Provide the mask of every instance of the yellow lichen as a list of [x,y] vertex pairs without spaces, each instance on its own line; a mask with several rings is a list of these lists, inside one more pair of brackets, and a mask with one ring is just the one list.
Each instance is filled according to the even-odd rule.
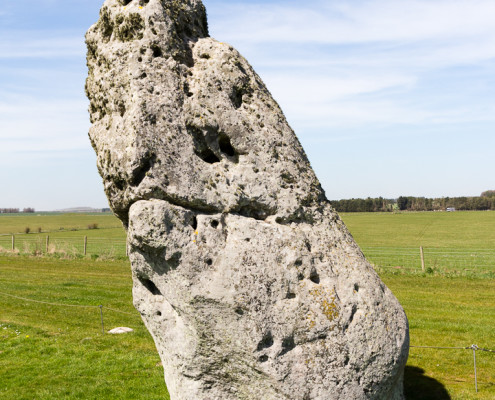
[[336,298],[335,293],[333,290],[328,293],[320,286],[310,290],[309,293],[313,296],[320,305],[322,312],[326,317],[330,321],[332,321],[339,316],[339,312],[338,307],[335,302]]

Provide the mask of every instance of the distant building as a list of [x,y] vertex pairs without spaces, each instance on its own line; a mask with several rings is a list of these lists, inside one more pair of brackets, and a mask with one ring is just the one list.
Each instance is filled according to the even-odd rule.
[[449,207],[445,210],[448,212],[454,212],[457,210],[453,207]]

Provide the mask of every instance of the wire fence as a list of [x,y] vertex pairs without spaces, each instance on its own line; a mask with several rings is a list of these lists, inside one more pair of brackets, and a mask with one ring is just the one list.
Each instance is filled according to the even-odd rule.
[[24,254],[32,254],[36,255],[51,254],[58,254],[72,256],[86,256],[99,257],[104,256],[109,258],[126,256],[126,238],[111,238],[102,236],[72,235],[65,235],[21,234],[19,235],[6,235],[0,236],[0,249],[7,251],[12,251]]
[[444,248],[423,248],[423,263],[422,261],[421,248],[417,247],[364,247],[363,252],[369,261],[377,267],[419,271],[424,270],[432,271],[436,270],[443,271],[449,270],[450,271],[467,272],[471,271],[476,272],[495,272],[495,250],[491,249],[466,249]]
[[410,348],[428,349],[443,350],[471,350],[473,353],[474,377],[475,391],[478,392],[478,371],[476,353],[479,351],[491,353],[495,353],[495,350],[485,349],[487,348],[482,348],[474,344],[466,347],[448,347],[426,346],[410,346]]
[[[431,247],[423,249],[423,256],[419,247],[362,247],[363,251],[368,260],[376,267],[409,271],[450,271],[478,273],[482,272],[495,274],[495,249],[477,249],[437,248]],[[47,254],[63,254],[75,256],[105,257],[109,258],[116,257],[125,257],[127,254],[126,237],[111,237],[92,235],[74,235],[71,231],[65,234],[48,235],[37,234],[0,235],[0,250],[7,251],[14,251],[19,253],[40,255]]]
[[102,333],[105,334],[104,321],[104,316],[103,309],[113,312],[126,315],[135,316],[139,314],[126,312],[105,306],[101,304],[99,305],[88,305],[74,304],[58,303],[46,301],[37,300],[15,295],[9,294],[4,292],[0,292],[0,295],[28,302],[42,304],[59,307],[79,308],[92,309],[99,309],[100,318]]

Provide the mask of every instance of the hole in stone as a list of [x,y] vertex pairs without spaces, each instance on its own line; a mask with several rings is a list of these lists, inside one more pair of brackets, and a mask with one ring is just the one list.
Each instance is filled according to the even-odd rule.
[[244,314],[244,310],[243,312],[242,308],[239,307],[235,309],[235,313],[239,315],[243,315]]
[[356,282],[356,284],[354,284],[354,291],[358,292],[359,290],[359,286]]
[[259,342],[257,347],[257,351],[260,351],[267,348],[270,348],[274,343],[273,337],[270,331],[264,335],[263,339]]
[[204,149],[204,150],[196,154],[206,162],[210,164],[212,164],[220,162],[220,159],[209,149]]
[[140,76],[140,77],[138,78],[143,79],[147,77],[147,75],[144,71]]
[[228,156],[233,157],[236,155],[235,149],[233,147],[228,136],[222,133],[219,137],[219,146],[221,151]]
[[161,293],[159,289],[157,287],[150,279],[142,277],[139,277],[138,279],[144,287],[154,295],[161,295]]
[[119,103],[117,107],[118,109],[118,111],[121,117],[123,117],[125,115],[126,109],[125,104],[122,102],[123,103]]
[[125,181],[122,179],[118,178],[113,181],[113,182],[115,186],[118,190],[124,190],[125,185]]
[[318,284],[320,283],[320,278],[316,270],[312,270],[310,275],[310,279],[313,283]]
[[295,348],[294,336],[290,336],[290,337],[284,338],[282,342],[282,350],[279,355],[280,356],[281,356],[287,353],[293,349]]
[[197,229],[198,225],[197,219],[196,216],[193,216],[191,222],[191,227],[195,230]]
[[132,186],[138,186],[144,179],[153,166],[156,160],[156,155],[153,154],[145,158],[140,167],[136,168],[133,172],[131,182],[130,182]]
[[212,259],[207,259],[206,262],[207,265],[211,266],[213,263]]
[[258,360],[263,363],[267,361],[269,360],[267,359],[269,359],[267,355],[263,355],[261,356],[260,356]]
[[133,1],[131,0],[121,0],[121,5],[122,3],[125,7],[126,6]]
[[238,87],[234,87],[231,94],[230,98],[233,105],[236,109],[240,108],[242,106],[243,102],[243,96],[245,92],[244,88]]
[[215,220],[213,220],[211,221],[211,225],[213,228],[217,228],[219,225],[219,221]]
[[288,292],[286,298],[289,299],[294,299],[296,297],[295,293]]
[[309,252],[311,252],[312,246],[311,248],[311,244],[307,241],[308,242],[305,242],[306,247]]
[[304,279],[304,275],[301,273],[299,273],[297,277],[299,281],[303,280]]
[[139,4],[141,5],[139,6],[144,6],[148,4],[149,2],[149,0],[140,0]]
[[143,58],[142,60],[142,57],[138,57],[138,62],[142,62]]
[[297,259],[295,263],[295,266],[301,266],[302,264],[302,259]]
[[161,311],[156,311],[155,315],[159,316],[163,316],[162,315]]
[[158,57],[162,57],[163,55],[162,49],[156,44],[152,44],[151,47],[151,49],[153,53],[153,57],[157,58]]
[[246,242],[250,242],[251,239],[249,238],[245,238],[245,239]]
[[193,139],[194,145],[194,153],[204,161],[211,164],[215,163],[220,162],[219,158],[209,147],[207,143],[204,135],[203,130],[193,125],[186,125],[186,129]]

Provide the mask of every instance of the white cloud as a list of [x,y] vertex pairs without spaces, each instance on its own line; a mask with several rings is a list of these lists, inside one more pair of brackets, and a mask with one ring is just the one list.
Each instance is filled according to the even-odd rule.
[[347,44],[355,43],[413,41],[485,35],[493,36],[493,16],[495,12],[495,3],[490,0],[474,0],[469,2],[450,0],[430,0],[426,1],[408,0],[401,1],[383,0],[345,2],[309,1],[297,6],[293,4],[275,5],[267,5],[235,3],[225,7],[215,16],[222,19],[222,24],[216,24],[217,28],[213,33],[225,40],[256,42],[271,42]]
[[[288,2],[281,5],[235,2],[210,14],[211,33],[218,39],[232,43],[252,62],[283,109],[297,132],[314,136],[314,132],[327,132],[338,129],[370,128],[382,125],[412,126],[495,121],[495,116],[491,111],[495,106],[489,83],[495,58],[495,32],[492,27],[495,4],[492,0],[474,0],[470,2],[455,0],[409,0],[321,1],[309,0],[305,2]],[[455,76],[449,77],[449,71],[457,70]]]

